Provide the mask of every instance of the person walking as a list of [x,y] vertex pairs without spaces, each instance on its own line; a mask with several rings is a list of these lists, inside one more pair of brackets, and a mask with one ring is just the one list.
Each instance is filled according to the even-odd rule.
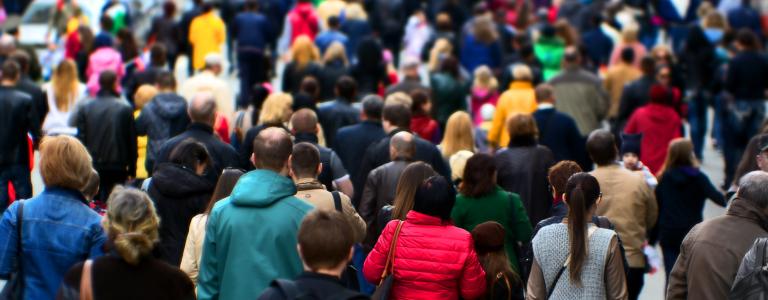
[[554,88],[548,84],[540,84],[535,90],[537,104],[537,108],[533,115],[537,125],[541,145],[545,146],[551,150],[554,156],[555,161],[569,160],[578,162],[583,169],[592,169],[592,163],[587,156],[583,146],[585,141],[572,117],[560,112],[555,108],[557,100],[555,97]]
[[155,17],[152,21],[148,34],[147,40],[153,40],[155,44],[164,48],[165,59],[162,61],[168,63],[168,70],[175,70],[175,66],[178,54],[182,52],[179,45],[185,35],[183,35],[180,22],[176,21],[177,6],[175,2],[169,0],[162,3],[162,15]]
[[3,146],[0,150],[0,211],[4,211],[9,202],[8,183],[13,184],[17,200],[32,197],[32,187],[30,161],[34,160],[34,157],[30,157],[28,133],[32,133],[34,143],[39,142],[41,138],[39,117],[32,99],[30,96],[13,88],[20,77],[20,72],[18,64],[12,61],[6,61],[2,66],[2,75],[0,75],[0,142]]
[[414,208],[408,213],[405,221],[393,220],[388,223],[373,250],[365,260],[363,274],[370,283],[380,284],[384,270],[392,266],[387,272],[394,277],[390,298],[399,299],[407,298],[412,299],[475,299],[485,294],[486,289],[485,274],[475,252],[470,233],[450,224],[450,216],[456,193],[449,181],[441,176],[434,176],[421,183],[415,195]]
[[209,215],[200,267],[198,286],[198,299],[244,299],[258,295],[264,291],[272,280],[279,278],[294,278],[302,272],[302,263],[296,249],[297,240],[296,236],[301,221],[306,214],[312,210],[313,206],[295,197],[296,191],[294,183],[286,177],[293,145],[289,133],[279,128],[268,128],[261,131],[254,142],[254,150],[251,160],[257,169],[242,176],[235,187],[231,196],[216,204]]
[[265,15],[260,11],[258,2],[254,0],[245,1],[244,10],[236,15],[231,27],[232,38],[236,40],[238,70],[240,79],[240,103],[247,102],[251,97],[254,85],[268,81],[269,65],[269,59],[267,55],[268,44],[277,33],[275,31],[277,28],[271,24]]
[[530,114],[536,111],[537,105],[535,93],[533,85],[533,76],[529,67],[523,64],[515,64],[512,68],[514,80],[510,85],[507,90],[502,93],[497,103],[493,116],[491,128],[488,133],[488,141],[496,148],[502,148],[509,146],[509,134],[507,126],[507,120],[516,114]]
[[70,117],[80,101],[84,100],[86,93],[85,85],[79,82],[78,78],[77,67],[73,60],[67,59],[61,62],[54,71],[52,78],[50,83],[44,86],[49,109],[48,114],[44,116],[44,121],[42,127],[43,133],[47,135],[56,135],[65,134],[73,136],[77,135],[77,128],[70,126],[69,121]]
[[189,40],[192,48],[192,56],[191,63],[193,66],[194,70],[201,70],[206,64],[206,57],[213,53],[221,55],[222,47],[226,39],[226,32],[225,25],[221,18],[217,16],[213,10],[213,4],[209,3],[203,3],[200,10],[200,14],[193,19],[190,24],[188,36],[181,37]]
[[[601,189],[597,179],[587,173],[577,173],[570,178],[566,186],[564,198],[568,206],[568,216],[567,221],[542,228],[533,240],[534,260],[527,288],[529,299],[628,299],[627,286],[617,235],[613,230],[599,228],[590,222],[602,200]],[[562,246],[568,243],[568,247]]]
[[46,187],[44,191],[31,199],[15,202],[5,211],[0,224],[0,277],[7,279],[13,272],[22,272],[22,293],[24,299],[53,299],[66,273],[71,267],[84,259],[101,256],[104,252],[103,246],[107,238],[101,224],[101,217],[87,205],[87,201],[81,192],[86,186],[92,174],[91,158],[86,148],[74,137],[63,135],[44,139],[40,149],[40,174]]
[[202,70],[197,74],[187,79],[181,86],[180,93],[189,103],[196,94],[205,92],[213,94],[215,98],[218,112],[221,115],[217,117],[216,125],[220,123],[222,117],[228,121],[234,116],[234,98],[229,83],[219,77],[223,71],[223,57],[217,53],[211,53],[204,58],[205,65]]
[[354,79],[348,76],[343,76],[336,81],[335,92],[337,96],[336,100],[329,101],[321,104],[318,107],[317,112],[327,145],[334,145],[337,131],[344,126],[353,125],[359,122],[360,110],[352,105],[357,95],[357,84]]
[[650,91],[650,103],[638,109],[633,113],[624,130],[626,134],[642,134],[640,160],[655,174],[659,172],[664,162],[668,145],[674,139],[680,137],[682,129],[682,120],[671,105],[673,95],[672,90],[658,85],[653,85]]
[[194,286],[187,276],[177,268],[151,256],[155,244],[159,239],[159,229],[160,219],[152,202],[145,193],[134,189],[125,189],[119,188],[110,196],[108,209],[103,224],[115,251],[111,254],[94,259],[89,259],[74,266],[67,273],[57,294],[57,299],[67,300],[86,299],[172,299],[177,300],[195,298]]
[[359,177],[361,162],[367,148],[372,144],[380,140],[386,136],[381,123],[382,112],[384,104],[381,98],[377,95],[369,95],[362,99],[362,111],[360,117],[360,123],[343,127],[338,130],[332,148],[340,158],[353,181]]
[[507,233],[503,237],[503,245],[510,267],[518,274],[522,272],[518,262],[522,255],[517,253],[518,244],[526,244],[530,242],[531,236],[531,224],[520,196],[514,193],[507,192],[497,185],[495,180],[497,172],[493,156],[486,154],[475,154],[467,160],[456,201],[451,214],[451,218],[456,226],[471,232],[483,223],[489,221],[498,222]]
[[507,233],[502,225],[497,222],[491,221],[487,221],[476,226],[471,232],[474,243],[480,262],[486,274],[486,296],[482,299],[495,300],[520,300],[524,299],[524,292],[523,283],[518,274],[510,265],[508,256],[504,250]]
[[118,82],[117,73],[106,69],[99,77],[99,92],[96,98],[87,102],[73,115],[71,120],[76,126],[78,130],[77,137],[88,149],[89,153],[93,156],[93,166],[101,177],[98,199],[100,205],[105,205],[113,186],[125,183],[129,178],[133,178],[136,173],[136,161],[138,156],[136,131],[132,108],[125,99],[120,98],[117,88]]
[[607,117],[612,124],[618,116],[620,101],[625,85],[639,78],[642,74],[637,68],[634,63],[636,55],[635,51],[630,46],[620,51],[619,60],[609,68],[605,76],[603,83],[604,88],[609,93],[610,106]]
[[121,92],[121,87],[119,84],[125,75],[125,71],[121,54],[113,46],[113,42],[111,37],[107,35],[99,35],[94,40],[92,50],[88,58],[87,68],[85,74],[87,77],[87,88],[89,96],[96,97],[100,89],[100,79],[101,73],[108,71],[114,72],[117,78],[116,82],[118,83],[114,88],[117,93]]
[[665,272],[668,280],[676,260],[680,252],[682,242],[687,233],[697,224],[703,221],[704,202],[708,199],[723,207],[728,203],[721,192],[712,184],[707,176],[700,170],[695,155],[692,142],[686,139],[675,139],[670,143],[665,162],[659,174],[659,183],[655,190],[656,198],[659,204],[658,237],[663,253]]
[[554,88],[557,109],[573,118],[576,122],[582,136],[586,136],[595,129],[601,128],[601,123],[606,117],[610,107],[609,97],[603,88],[599,78],[583,68],[581,54],[574,48],[567,48],[563,57],[563,71],[548,81]]
[[742,259],[757,238],[767,236],[768,215],[765,210],[768,206],[768,174],[761,171],[753,171],[742,178],[738,191],[724,215],[700,223],[693,227],[683,240],[678,258],[671,272],[665,299],[727,299]]

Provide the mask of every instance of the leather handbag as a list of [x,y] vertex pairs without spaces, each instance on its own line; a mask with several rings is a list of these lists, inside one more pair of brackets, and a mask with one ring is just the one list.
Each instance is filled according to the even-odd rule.
[[371,298],[371,299],[376,300],[388,300],[390,296],[391,291],[394,281],[393,271],[394,269],[394,255],[398,238],[404,221],[399,221],[397,226],[393,237],[391,243],[385,266],[381,276],[381,280],[379,284]]
[[17,272],[11,275],[11,276],[0,293],[0,300],[18,300],[23,299],[23,293],[24,285],[23,281],[22,254],[22,233],[23,211],[24,201],[20,199],[17,208],[17,225],[16,223],[17,240],[16,245],[17,249]]

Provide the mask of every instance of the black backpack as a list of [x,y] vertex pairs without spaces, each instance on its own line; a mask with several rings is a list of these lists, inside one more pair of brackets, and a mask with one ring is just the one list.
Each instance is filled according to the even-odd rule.
[[768,238],[758,238],[754,243],[750,250],[746,254],[741,263],[729,295],[729,299],[749,300],[750,299],[768,299]]

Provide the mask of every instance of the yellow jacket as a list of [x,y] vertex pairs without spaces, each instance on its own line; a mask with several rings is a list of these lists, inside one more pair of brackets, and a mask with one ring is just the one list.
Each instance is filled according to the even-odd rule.
[[488,134],[488,141],[492,144],[498,145],[500,147],[506,147],[509,143],[510,139],[506,120],[518,113],[530,114],[537,110],[537,103],[535,97],[535,91],[531,82],[514,81],[508,90],[502,93],[497,103],[495,112],[492,120],[492,124]]
[[[137,136],[137,143],[138,155],[136,163],[136,179],[144,179],[148,178],[148,173],[145,167],[145,163],[147,151],[148,136]],[[134,110],[134,118],[137,119],[141,111],[142,110]]]
[[216,15],[212,11],[194,18],[190,26],[189,35],[188,39],[193,47],[193,66],[195,70],[203,69],[205,63],[205,56],[210,53],[220,53],[222,46],[226,39],[225,23]]

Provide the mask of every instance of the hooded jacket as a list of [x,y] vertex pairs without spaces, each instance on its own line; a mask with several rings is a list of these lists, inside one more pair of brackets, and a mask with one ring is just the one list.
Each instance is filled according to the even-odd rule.
[[93,159],[93,166],[97,170],[127,171],[128,176],[134,176],[135,172],[138,153],[135,126],[132,108],[126,101],[104,91],[95,99],[84,102],[83,106],[77,109],[71,119],[78,130],[77,137],[87,148]]
[[139,117],[136,121],[137,135],[148,135],[147,156],[147,160],[154,161],[162,144],[170,138],[182,133],[186,129],[190,122],[187,112],[187,103],[184,98],[174,93],[161,93],[156,96],[143,108]]
[[250,299],[263,292],[274,278],[293,278],[302,273],[302,263],[296,250],[298,229],[304,216],[315,207],[295,197],[296,191],[294,183],[286,177],[270,170],[254,170],[242,176],[234,188],[230,197],[220,200],[214,207],[208,219],[198,282],[198,299]]
[[161,221],[159,231],[160,242],[159,247],[161,258],[170,264],[175,266],[179,265],[192,218],[206,209],[215,186],[210,180],[194,173],[194,171],[177,164],[166,163],[159,165],[151,180],[148,193],[154,203]]
[[319,32],[319,26],[318,17],[311,3],[298,3],[294,9],[289,13],[287,17],[291,27],[291,40],[290,38],[291,44],[298,37],[302,35],[307,35],[312,41]]
[[655,174],[660,170],[666,157],[669,143],[674,139],[680,137],[682,122],[680,117],[674,109],[666,105],[655,103],[649,103],[649,104],[636,110],[630,118],[625,129],[625,133],[632,134],[642,133],[643,135],[641,146],[640,160]]
[[705,200],[709,199],[721,206],[725,206],[726,202],[724,196],[715,188],[706,175],[697,168],[689,167],[679,167],[665,171],[655,191],[656,197],[659,204],[659,214],[658,227],[660,230],[671,229],[682,229],[687,231],[695,225],[703,220],[702,214]]
[[110,70],[116,72],[118,79],[118,91],[120,91],[120,87],[119,83],[122,82],[122,79],[125,74],[122,58],[119,52],[113,48],[109,47],[103,47],[96,50],[89,56],[86,74],[88,78],[87,83],[87,90],[90,95],[95,96],[100,89],[98,78],[103,71]]

